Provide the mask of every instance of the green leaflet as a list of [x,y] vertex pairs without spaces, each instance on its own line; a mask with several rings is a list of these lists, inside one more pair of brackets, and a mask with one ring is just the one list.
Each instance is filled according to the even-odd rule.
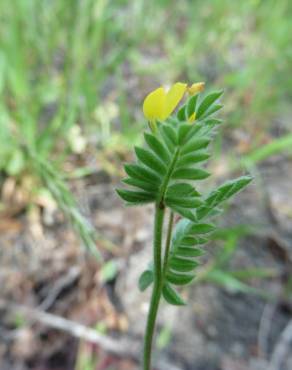
[[189,196],[190,197],[184,196],[186,197],[180,196],[176,197],[172,196],[166,196],[165,199],[165,204],[171,208],[173,206],[178,206],[180,207],[193,209],[198,207],[202,205],[203,202],[199,199],[197,197],[193,197]]
[[203,223],[197,223],[199,224],[194,224],[190,226],[190,233],[193,234],[204,234],[209,233],[215,230],[216,229],[215,225],[211,224]]
[[207,234],[215,231],[216,227],[212,224],[193,222],[189,220],[183,219],[176,224],[172,240],[172,250],[176,250],[180,245],[189,246],[194,246],[203,244],[207,243],[209,239],[204,235],[205,237],[198,236],[198,234]]
[[203,148],[205,148],[209,145],[210,141],[210,138],[208,137],[204,137],[198,138],[195,136],[194,138],[190,140],[182,147],[181,154],[182,155],[188,154]]
[[149,133],[145,132],[144,135],[145,140],[148,146],[158,157],[162,159],[164,163],[168,164],[170,160],[170,154],[167,148],[164,143],[159,140],[153,135]]
[[196,236],[196,241],[194,245],[200,245],[208,243],[209,239],[205,237],[200,237]]
[[182,123],[179,125],[178,134],[178,143],[179,145],[183,145],[184,144],[186,139],[188,135],[192,130],[192,125],[189,123]]
[[142,292],[146,290],[153,282],[154,279],[153,272],[152,270],[145,270],[140,276],[138,284],[139,286],[139,290]]
[[195,276],[194,274],[180,273],[176,273],[172,271],[169,271],[166,276],[167,281],[172,284],[180,286],[189,284],[191,282],[194,280]]
[[177,114],[177,117],[179,121],[188,121],[189,118],[195,113],[197,105],[199,94],[192,96],[187,102],[187,103],[182,106],[179,110]]
[[190,209],[185,208],[176,206],[171,205],[173,206],[169,207],[176,213],[177,213],[183,217],[191,221],[196,222],[197,220],[195,212],[190,210]]
[[198,128],[197,135],[196,133],[197,136],[206,137],[212,138],[216,133],[218,125],[222,122],[221,121],[213,118],[207,118],[207,117],[201,121],[198,121],[196,124]]
[[[198,244],[198,242],[197,238],[190,236],[184,236],[181,240],[181,244],[179,245],[186,246],[193,246]],[[191,235],[190,233],[186,235]]]
[[215,92],[211,93],[205,97],[201,103],[200,103],[196,113],[196,117],[197,119],[201,118],[204,114],[204,113],[208,111],[211,107],[218,99],[223,93],[223,91],[217,91],[219,92]]
[[186,105],[184,105],[178,110],[177,117],[179,121],[187,121],[187,118]]
[[159,187],[149,182],[140,180],[138,179],[129,177],[123,180],[122,180],[125,184],[133,186],[151,193],[157,193]]
[[219,119],[213,118],[213,117],[204,121],[204,125],[209,127],[212,128],[221,124],[222,124],[223,121]]
[[172,249],[173,249],[179,246],[183,238],[189,235],[189,229],[192,224],[192,222],[186,219],[181,219],[176,225],[174,231],[172,239]]
[[195,196],[199,197],[201,195],[193,186],[188,183],[179,183],[171,185],[167,188],[166,195],[167,196],[171,197],[174,196]]
[[177,255],[183,257],[198,257],[203,255],[204,253],[203,249],[191,247],[186,247],[180,246],[177,250]]
[[173,305],[179,305],[179,306],[187,304],[185,302],[180,296],[170,285],[166,283],[163,287],[162,292],[164,299],[169,303]]
[[156,197],[155,193],[148,193],[141,191],[132,191],[121,189],[116,189],[116,190],[120,197],[128,203],[131,204],[135,205],[149,203],[153,202],[156,200],[155,195]]
[[197,261],[189,259],[182,258],[175,256],[171,256],[170,259],[169,263],[169,267],[174,270],[180,272],[189,272],[195,269],[199,264]]
[[192,96],[189,100],[186,106],[186,112],[188,120],[196,111],[196,108],[199,95],[199,94]]
[[205,161],[206,160],[210,157],[210,155],[207,151],[201,150],[203,151],[198,151],[194,153],[189,153],[182,156],[180,158],[177,163],[177,168],[181,167],[185,167],[196,163]]
[[164,144],[171,155],[172,156],[175,151],[176,145],[176,133],[173,134],[171,130],[169,134],[169,131],[165,128],[167,125],[168,124],[160,122],[159,127],[158,133],[160,134],[160,138]]
[[219,104],[215,104],[213,105],[203,114],[201,118],[205,118],[210,116],[219,110],[222,109],[223,105]]
[[161,181],[161,177],[145,167],[141,165],[135,164],[126,164],[124,167],[127,174],[132,178],[144,181],[151,183],[155,185],[159,185]]
[[161,131],[164,138],[167,138],[170,143],[174,146],[176,146],[178,143],[178,135],[177,130],[175,130],[173,125],[162,124],[161,127],[162,127]]
[[228,199],[240,191],[252,181],[252,176],[244,176],[237,179],[229,181],[220,186],[209,194],[205,200],[205,204],[197,210],[197,214],[199,219],[205,217],[214,209],[220,204]]
[[152,152],[149,151],[139,147],[135,147],[135,152],[137,157],[144,165],[148,167],[152,170],[160,175],[162,174],[162,175],[166,173],[167,168],[165,164],[161,161],[157,155]]
[[187,180],[201,180],[205,179],[210,176],[210,173],[202,169],[198,169],[186,167],[182,167],[174,171],[173,176],[174,179]]

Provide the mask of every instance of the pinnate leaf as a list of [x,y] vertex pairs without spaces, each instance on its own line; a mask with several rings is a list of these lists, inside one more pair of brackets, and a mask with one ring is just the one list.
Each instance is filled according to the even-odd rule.
[[199,219],[201,219],[209,214],[215,208],[220,204],[228,199],[240,191],[252,181],[252,176],[244,176],[237,179],[229,181],[224,184],[220,186],[215,190],[211,192],[209,196],[205,200],[205,204],[197,210],[197,214]]

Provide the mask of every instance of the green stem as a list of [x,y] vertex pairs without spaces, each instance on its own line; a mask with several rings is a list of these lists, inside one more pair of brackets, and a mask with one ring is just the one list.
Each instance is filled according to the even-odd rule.
[[155,324],[160,300],[161,296],[162,286],[162,263],[161,259],[162,239],[162,235],[164,216],[165,208],[163,204],[157,202],[155,211],[154,234],[154,276],[154,283],[152,293],[151,301],[147,320],[145,337],[144,342],[143,367],[144,370],[151,370],[151,360],[152,346]]
[[163,279],[165,276],[166,272],[168,263],[169,253],[171,241],[172,233],[174,218],[174,212],[170,211],[169,220],[167,231],[166,241],[165,246],[164,256],[163,265],[163,271],[162,269]]
[[[143,365],[143,370],[151,370],[151,361],[152,345],[155,326],[156,319],[163,286],[163,281],[164,275],[163,275],[161,255],[162,249],[162,243],[163,225],[165,209],[164,200],[165,193],[177,160],[179,156],[179,148],[177,148],[173,158],[160,189],[158,200],[156,203],[154,227],[154,244],[153,248],[154,260],[154,281],[150,305],[148,315],[144,342]],[[171,232],[168,228],[168,237],[166,246],[169,244],[167,248],[169,250],[171,236]],[[171,230],[172,228],[173,219],[171,222]]]

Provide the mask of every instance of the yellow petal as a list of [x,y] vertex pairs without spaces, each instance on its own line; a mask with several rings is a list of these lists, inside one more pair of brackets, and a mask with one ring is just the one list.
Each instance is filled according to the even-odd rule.
[[204,90],[205,84],[204,82],[198,82],[200,83],[196,83],[192,84],[189,88],[188,86],[188,91],[190,95],[194,95]]
[[157,119],[164,119],[164,115],[166,104],[166,93],[163,87],[161,87],[156,89],[147,95],[144,101],[143,106],[143,112],[146,118],[150,121]]
[[170,89],[167,93],[166,96],[166,105],[164,113],[164,117],[163,119],[167,118],[174,110],[183,97],[184,94],[187,88],[187,84],[179,82],[176,82]]

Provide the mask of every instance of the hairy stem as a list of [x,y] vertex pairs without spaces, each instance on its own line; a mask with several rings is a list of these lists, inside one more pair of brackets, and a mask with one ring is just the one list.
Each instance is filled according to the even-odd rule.
[[165,247],[164,256],[162,274],[164,279],[166,271],[169,257],[169,253],[171,241],[173,227],[174,217],[174,212],[172,211],[170,211],[169,220],[168,224],[166,240]]
[[165,195],[166,190],[173,172],[177,161],[180,154],[180,151],[178,147],[175,152],[174,156],[169,166],[168,170],[166,174],[163,182],[161,186],[160,191],[159,197],[163,202],[163,199]]
[[[147,320],[144,342],[143,365],[143,370],[151,370],[151,361],[152,345],[155,326],[157,314],[163,286],[163,269],[161,256],[162,250],[162,245],[163,225],[165,210],[164,199],[165,193],[179,156],[179,148],[177,148],[174,155],[162,184],[160,188],[159,199],[156,203],[155,213],[154,230],[153,258],[154,262],[154,281],[150,305]],[[166,244],[168,251],[170,246],[171,231],[168,230],[168,234]],[[172,228],[173,219],[171,222],[171,230]]]
[[162,263],[161,259],[162,239],[162,235],[164,216],[165,210],[164,206],[160,204],[156,204],[155,214],[154,231],[154,246],[153,250],[154,264],[154,281],[151,300],[148,315],[146,327],[146,331],[144,341],[143,368],[145,370],[151,370],[151,358],[152,346],[155,324],[160,300],[161,296],[162,286]]

